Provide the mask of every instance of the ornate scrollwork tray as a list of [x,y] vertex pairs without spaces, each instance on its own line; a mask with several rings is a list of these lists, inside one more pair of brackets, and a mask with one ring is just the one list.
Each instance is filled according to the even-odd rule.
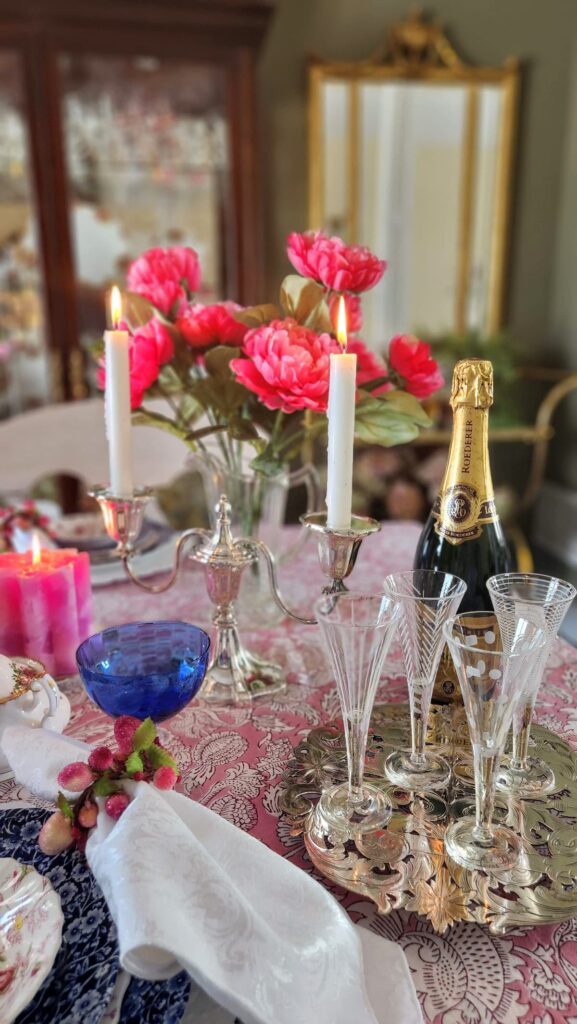
[[445,827],[453,818],[469,812],[474,799],[468,732],[463,707],[432,707],[427,742],[438,747],[453,765],[452,781],[446,792],[415,795],[393,787],[384,777],[384,761],[391,750],[410,746],[408,706],[398,704],[376,706],[371,717],[365,775],[388,791],[395,809],[387,829],[354,841],[329,838],[315,830],[314,806],[323,788],[346,778],[346,753],[341,722],[313,729],[296,748],[283,779],[282,810],[291,820],[294,834],[302,833],[311,860],[321,873],[346,889],[370,898],[384,915],[398,908],[415,912],[427,918],[439,934],[458,921],[476,921],[498,934],[511,928],[559,922],[577,915],[577,756],[562,738],[535,724],[532,729],[533,752],[552,766],[559,786],[556,792],[542,799],[527,801],[497,798],[496,814],[522,836],[524,844],[523,860],[513,870],[490,876],[461,868],[445,857],[443,842]]

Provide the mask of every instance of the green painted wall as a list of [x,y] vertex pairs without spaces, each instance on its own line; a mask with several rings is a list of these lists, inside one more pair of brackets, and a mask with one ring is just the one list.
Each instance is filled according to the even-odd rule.
[[[577,35],[577,0],[436,0],[429,10],[442,21],[456,49],[472,63],[498,65],[510,54],[523,60],[523,82],[516,168],[509,285],[508,323],[532,355],[550,350],[553,300],[559,286],[558,226],[562,200],[575,204],[575,229],[567,246],[577,250],[577,181],[571,198],[566,198],[567,186],[565,170],[573,48]],[[307,185],[306,56],[313,52],[328,58],[359,59],[368,56],[382,39],[388,25],[407,15],[410,0],[279,0],[259,69],[262,112],[268,284],[270,294],[288,268],[284,254],[284,240],[289,230],[307,227]],[[577,281],[570,291],[577,336]]]

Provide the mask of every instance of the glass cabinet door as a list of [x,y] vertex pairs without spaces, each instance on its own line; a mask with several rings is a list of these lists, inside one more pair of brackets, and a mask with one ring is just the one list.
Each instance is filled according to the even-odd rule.
[[12,415],[52,400],[52,368],[44,334],[42,280],[35,206],[31,180],[31,169],[21,69],[18,56],[13,52],[0,51],[0,191],[0,418]]
[[81,346],[87,348],[101,337],[105,318],[104,293],[114,282],[123,283],[128,264],[146,249],[153,246],[190,245],[198,251],[203,271],[199,301],[210,302],[234,291],[225,228],[230,199],[229,150],[228,128],[225,115],[226,77],[222,67],[146,57],[62,56],[59,61],[62,96],[62,120],[67,168],[70,226],[74,252],[76,293]]

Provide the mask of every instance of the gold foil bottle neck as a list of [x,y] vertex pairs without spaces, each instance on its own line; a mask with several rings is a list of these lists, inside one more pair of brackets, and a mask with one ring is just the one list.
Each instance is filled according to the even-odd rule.
[[478,359],[466,359],[458,362],[454,368],[450,403],[453,410],[461,406],[469,406],[477,408],[489,408],[493,402],[493,369],[491,361]]

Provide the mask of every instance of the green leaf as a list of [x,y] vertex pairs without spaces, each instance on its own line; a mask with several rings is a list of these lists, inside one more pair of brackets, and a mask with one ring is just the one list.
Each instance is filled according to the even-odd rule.
[[253,441],[259,438],[258,432],[252,421],[242,416],[232,416],[229,422],[228,433],[233,439],[241,441]]
[[233,318],[251,328],[258,327],[280,317],[281,313],[277,306],[272,304],[261,304],[236,311],[232,314]]
[[190,390],[204,408],[209,409],[225,422],[229,422],[232,414],[243,406],[249,394],[246,388],[238,382],[230,367],[230,361],[240,356],[240,349],[227,346],[218,346],[206,353],[205,360],[205,368],[208,376],[198,382]]
[[179,403],[179,414],[181,421],[190,427],[194,421],[202,414],[202,408],[196,399],[191,394],[183,394]]
[[282,468],[282,463],[276,454],[267,447],[251,461],[251,467],[257,472],[267,477],[273,477],[277,475]]
[[402,392],[389,392],[377,398],[365,397],[357,404],[355,423],[355,434],[358,439],[366,443],[377,443],[387,447],[408,442],[418,436],[420,426],[430,426],[430,420],[414,397]]
[[[147,749],[154,741],[157,735],[157,730],[155,725],[151,718],[146,718],[135,731],[132,744],[134,752],[139,752]],[[137,771],[142,769],[133,769]]]
[[432,421],[417,398],[413,395],[401,390],[395,390],[386,392],[379,396],[379,400],[384,400],[390,407],[403,414],[411,417],[415,423],[424,428],[432,426]]
[[140,407],[137,411],[132,413],[132,422],[136,425],[143,425],[154,426],[167,432],[181,440],[185,439],[187,432],[165,416],[150,411]]
[[59,791],[56,803],[58,808],[66,818],[72,820],[74,816],[74,812],[72,806],[61,791]]
[[128,774],[133,774],[137,772],[142,772],[144,768],[143,759],[137,751],[133,751],[126,759],[125,764],[125,769]]
[[314,330],[332,332],[332,327],[329,310],[324,297],[324,290],[318,283],[295,274],[286,276],[281,285],[280,301],[286,315],[292,317],[300,324]]
[[153,769],[163,766],[173,767],[177,771],[177,765],[175,760],[169,752],[160,746],[154,744],[147,750],[146,754],[148,761]]
[[155,314],[154,306],[144,297],[136,293],[128,291],[121,292],[122,310],[122,319],[127,322],[132,332],[149,322]]
[[118,785],[115,781],[111,780],[109,776],[103,774],[94,784],[92,788],[93,794],[95,796],[99,796],[104,797],[110,795],[118,790]]

